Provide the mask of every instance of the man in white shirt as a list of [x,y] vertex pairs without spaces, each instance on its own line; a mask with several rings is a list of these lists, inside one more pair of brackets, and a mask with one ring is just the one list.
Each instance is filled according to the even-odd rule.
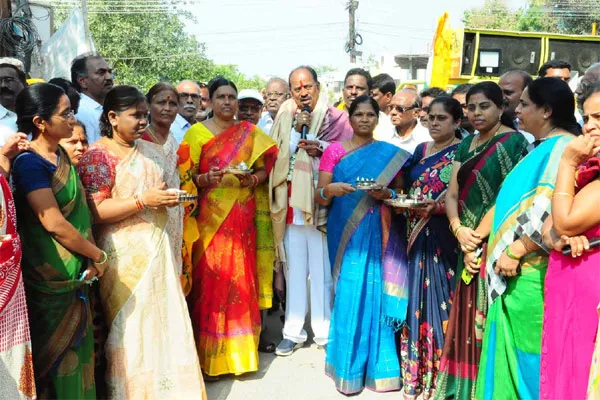
[[381,139],[411,153],[411,155],[420,143],[431,141],[432,139],[427,129],[420,125],[418,118],[421,111],[421,104],[419,96],[414,90],[408,89],[403,89],[394,95],[390,104],[390,113],[391,121],[394,127],[391,135]]
[[0,63],[0,146],[3,145],[10,136],[17,132],[17,124],[16,126],[17,115],[15,114],[16,98],[26,86],[26,76],[21,69],[11,63]]
[[258,123],[258,127],[264,132],[269,135],[276,116],[282,104],[290,97],[289,86],[287,82],[281,78],[274,77],[267,82],[265,93],[266,93],[266,99],[265,108],[266,110]]
[[104,58],[97,55],[86,55],[75,58],[71,66],[71,81],[80,92],[81,96],[78,112],[76,115],[77,120],[85,126],[89,144],[91,144],[101,138],[100,129],[100,119],[102,112],[103,105],[106,95],[112,88],[114,83],[113,78],[113,71]]
[[[305,189],[292,185],[292,178],[300,176],[310,179],[309,174],[302,172],[295,173],[296,152],[299,146],[303,147],[311,158],[312,182],[300,181],[307,187],[316,184],[320,159],[326,146],[332,142],[349,140],[353,133],[346,113],[328,105],[326,99],[320,97],[320,84],[315,70],[309,66],[301,66],[292,71],[289,78],[289,85],[292,98],[282,105],[276,117],[271,133],[279,148],[277,160],[270,176],[271,208],[275,245],[279,252],[281,261],[287,260],[287,296],[283,339],[276,348],[277,356],[288,356],[307,341],[307,333],[304,328],[309,298],[307,293],[308,277],[310,278],[311,327],[315,336],[313,341],[320,346],[327,345],[332,305],[333,286],[326,237],[317,227],[320,220],[318,210],[310,197],[307,202],[312,203],[315,214],[290,206],[296,199],[302,202]],[[304,125],[308,130],[306,139],[301,139]],[[283,246],[286,257],[281,257]],[[302,110],[310,106],[311,112]]]
[[[347,113],[352,103],[358,96],[370,94],[372,89],[372,81],[373,81],[369,72],[361,68],[352,68],[347,73],[344,82],[344,87],[342,92],[343,98],[343,110]],[[375,128],[374,133],[374,138],[377,140],[383,140],[383,138],[389,137],[394,129],[389,118],[382,109],[380,111],[378,124]]]
[[379,106],[381,111],[388,117],[390,112],[389,106],[393,97],[396,92],[396,84],[392,77],[387,74],[383,73],[373,77],[372,84],[371,93],[371,97],[376,100]]
[[179,111],[171,127],[171,132],[177,143],[181,143],[186,132],[196,121],[195,119],[201,104],[201,89],[197,82],[190,80],[183,80],[176,87],[179,97]]
[[[507,103],[507,108],[505,112],[514,120],[515,127],[518,129],[518,123],[515,111],[519,103],[523,91],[533,80],[531,76],[526,71],[520,70],[513,70],[507,72],[501,76],[498,84],[501,88],[505,99]],[[519,130],[520,133],[527,139],[529,143],[533,143],[535,141],[535,137],[531,134],[527,132]]]

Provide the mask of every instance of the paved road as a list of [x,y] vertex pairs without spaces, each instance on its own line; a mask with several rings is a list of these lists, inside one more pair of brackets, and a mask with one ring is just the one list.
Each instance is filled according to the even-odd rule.
[[[258,372],[237,377],[228,377],[216,382],[206,383],[208,400],[261,400],[265,399],[282,400],[316,400],[343,399],[347,397],[339,394],[336,390],[332,380],[324,375],[324,363],[325,355],[324,351],[318,349],[312,342],[288,357],[277,357],[273,355],[260,353],[260,363]],[[390,393],[376,393],[366,390],[351,399],[366,399],[379,400],[402,399],[402,394],[398,392]],[[273,315],[267,318],[268,332],[271,340],[278,343],[281,338],[281,325],[279,321],[279,315]]]

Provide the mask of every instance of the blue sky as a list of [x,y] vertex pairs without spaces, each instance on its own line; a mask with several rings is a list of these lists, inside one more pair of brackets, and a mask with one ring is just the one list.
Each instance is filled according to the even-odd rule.
[[[192,11],[199,21],[187,24],[188,31],[206,44],[207,55],[219,64],[235,64],[247,75],[275,75],[286,76],[289,71],[300,64],[323,65],[338,67],[347,65],[349,57],[344,51],[348,29],[348,13],[345,9],[346,0],[212,0],[204,2],[195,2]],[[357,15],[357,32],[363,36],[364,44],[357,49],[363,51],[363,56],[391,53],[396,54],[425,52],[432,39],[437,19],[445,11],[449,12],[453,28],[462,26],[460,21],[465,9],[482,5],[484,0],[359,0]],[[509,6],[516,8],[525,4],[525,0],[506,0]]]

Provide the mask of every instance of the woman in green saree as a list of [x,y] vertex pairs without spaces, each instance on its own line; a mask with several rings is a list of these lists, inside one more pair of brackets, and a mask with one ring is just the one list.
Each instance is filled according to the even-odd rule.
[[106,254],[95,245],[91,233],[91,217],[80,180],[66,152],[58,144],[62,138],[70,137],[73,129],[74,119],[69,100],[62,89],[54,85],[42,83],[26,88],[17,99],[17,123],[20,131],[32,134],[31,148],[14,159],[12,173],[15,189],[19,229],[23,250],[22,266],[30,318],[35,378],[39,398],[78,399],[95,399],[93,336],[88,297],[88,283],[102,275]]
[[486,312],[485,295],[485,281],[478,276],[479,268],[473,265],[473,257],[485,248],[485,243],[491,227],[491,210],[504,179],[524,155],[528,144],[524,136],[514,130],[513,122],[503,114],[504,104],[501,88],[493,82],[481,82],[471,88],[467,94],[468,119],[479,132],[464,139],[456,150],[451,178],[446,197],[446,210],[451,229],[459,242],[463,254],[458,254],[457,285],[453,295],[451,311],[446,331],[436,387],[436,399],[464,399],[473,398],[481,349],[482,331]]

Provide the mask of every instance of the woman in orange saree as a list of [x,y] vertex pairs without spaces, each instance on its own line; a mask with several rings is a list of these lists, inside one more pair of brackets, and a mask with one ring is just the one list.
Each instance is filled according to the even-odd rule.
[[[186,134],[183,144],[188,143],[192,159],[198,166],[198,173],[192,179],[199,189],[197,224],[200,238],[196,243],[193,254],[194,261],[193,284],[190,302],[200,364],[205,375],[215,377],[225,374],[237,375],[258,370],[258,348],[261,325],[259,309],[270,305],[272,296],[272,276],[274,257],[274,248],[266,182],[277,155],[275,142],[254,125],[245,121],[236,124],[233,118],[237,108],[237,90],[231,81],[219,78],[212,81],[209,87],[214,117],[202,123],[194,125]],[[233,167],[238,174],[230,173]]]

